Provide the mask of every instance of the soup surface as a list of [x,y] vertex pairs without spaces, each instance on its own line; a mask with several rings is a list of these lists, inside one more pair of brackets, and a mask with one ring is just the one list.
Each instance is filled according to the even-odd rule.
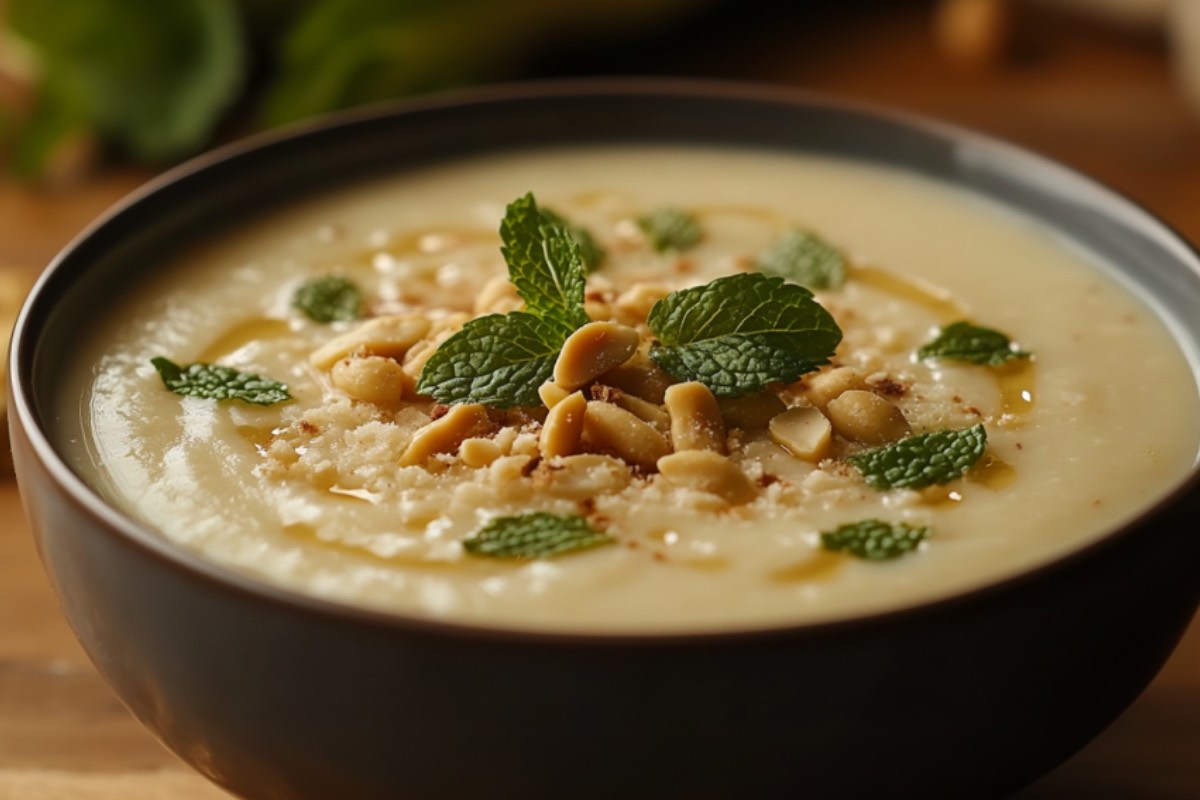
[[[65,414],[84,425],[77,467],[117,504],[179,545],[265,581],[333,600],[424,617],[516,628],[589,631],[720,630],[842,618],[943,597],[1041,564],[1101,537],[1177,484],[1197,460],[1200,418],[1195,372],[1166,329],[1106,269],[1029,220],[969,195],[898,171],[820,158],[696,148],[612,147],[495,155],[390,177],[287,208],[165,261],[113,309],[72,370],[80,389]],[[663,400],[664,374],[646,354],[648,309],[669,292],[759,270],[765,254],[797,230],[813,233],[845,257],[845,282],[815,291],[843,334],[830,364],[789,383],[774,381],[749,401],[722,400],[698,467],[659,468],[662,447],[684,451],[680,409]],[[531,190],[540,204],[590,232],[607,254],[587,279],[586,314],[637,334],[641,347],[626,363],[521,408],[436,403],[413,387],[423,362],[470,317],[519,310],[496,233],[507,204]],[[987,449],[961,476],[918,489],[871,486],[853,457],[924,433],[968,430],[983,425]],[[546,558],[495,558],[467,546],[491,521],[538,511],[585,522],[600,544]],[[173,394],[150,360],[160,356],[179,364],[214,363],[285,382],[293,399],[265,406]],[[942,328],[961,319],[1002,332],[1015,342],[999,367],[916,355]],[[890,559],[859,558],[821,535],[863,520],[879,520],[920,543]],[[361,292],[347,321],[315,322],[295,305],[299,287],[338,275]],[[582,434],[567,424],[566,445],[548,445],[546,407],[579,388],[589,421]],[[655,249],[653,224],[638,221],[664,207],[682,210],[701,238]],[[414,326],[412,340],[385,348],[362,331],[376,316]],[[786,407],[804,409],[802,430],[768,423]],[[614,438],[650,436],[649,457]],[[698,407],[711,409],[712,395],[700,386]]]

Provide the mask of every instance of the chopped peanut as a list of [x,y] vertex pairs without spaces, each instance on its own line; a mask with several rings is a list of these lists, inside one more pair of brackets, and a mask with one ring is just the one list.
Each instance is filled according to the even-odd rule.
[[486,283],[480,291],[474,303],[474,311],[477,316],[494,313],[506,313],[517,310],[522,306],[523,302],[518,293],[516,288],[504,274],[493,278]]
[[816,407],[796,407],[788,410],[772,419],[768,426],[772,439],[798,458],[815,463],[828,456],[832,441],[832,427],[829,421]]
[[827,413],[834,430],[841,436],[847,439],[868,444],[882,444],[899,440],[912,431],[900,409],[872,392],[859,390],[851,390],[842,393],[828,404]]
[[735,463],[721,454],[706,450],[689,450],[665,456],[658,460],[657,465],[660,472],[673,483],[683,487],[716,495],[733,505],[739,505],[752,501],[757,493],[754,485]]
[[372,318],[354,329],[331,340],[320,347],[310,355],[310,363],[318,369],[327,370],[340,360],[351,355],[379,356],[398,360],[404,357],[410,348],[429,332],[431,323],[424,315],[401,314]]
[[378,356],[344,358],[333,365],[330,376],[333,385],[353,399],[378,405],[392,405],[398,403],[408,393],[412,392],[413,381],[395,360]]
[[543,457],[549,458],[572,455],[578,448],[583,430],[584,418],[587,402],[581,391],[576,391],[555,404],[550,410],[540,433],[539,448]]
[[671,289],[663,284],[644,282],[640,282],[635,284],[618,296],[613,306],[617,318],[620,322],[630,325],[645,324],[650,311],[655,303],[671,293]]
[[708,450],[725,453],[725,427],[716,399],[710,390],[700,382],[692,381],[671,386],[665,393],[665,403],[670,419],[671,442],[675,451],[692,450]]
[[823,409],[833,400],[846,391],[867,389],[865,376],[858,370],[852,367],[836,367],[804,377],[805,390],[803,394],[808,401],[818,408]]
[[554,367],[554,382],[570,392],[585,385],[600,375],[628,361],[637,350],[640,338],[636,330],[620,324],[603,321],[597,321],[584,325],[569,336],[563,346]]
[[662,404],[666,389],[675,381],[651,359],[646,348],[640,348],[626,363],[612,369],[599,376],[599,382],[618,388],[625,392],[655,404]]
[[717,403],[727,428],[738,428],[749,431],[765,428],[773,417],[786,410],[786,405],[771,391],[764,391],[757,394],[736,398],[718,398]]
[[434,454],[455,452],[465,439],[487,431],[490,425],[486,407],[480,404],[454,405],[445,415],[417,430],[399,459],[400,466],[414,466],[422,463]]
[[563,399],[569,396],[571,392],[559,386],[552,381],[546,381],[538,389],[539,396],[546,408],[550,409]]
[[577,500],[582,500],[620,491],[629,485],[632,476],[628,467],[619,459],[604,455],[590,454],[580,454],[546,460],[534,471],[532,476],[535,487],[556,496]]
[[646,469],[652,469],[658,460],[672,451],[666,439],[659,431],[630,412],[611,404],[598,401],[589,401],[584,416],[584,430],[590,444],[597,448],[614,454],[628,462]]
[[488,466],[503,455],[500,445],[491,439],[472,437],[463,440],[459,448],[459,456],[463,463],[472,468],[480,468]]

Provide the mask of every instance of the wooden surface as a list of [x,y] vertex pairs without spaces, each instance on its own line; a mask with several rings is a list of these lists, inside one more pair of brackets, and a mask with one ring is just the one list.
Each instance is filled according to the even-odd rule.
[[[1002,136],[1083,169],[1135,197],[1195,241],[1200,238],[1200,115],[1190,113],[1173,87],[1165,54],[1154,41],[1137,41],[1086,29],[1062,28],[1045,30],[1016,64],[991,72],[955,72],[937,53],[929,37],[927,16],[918,8],[881,4],[869,26],[838,15],[785,20],[779,25],[732,26],[716,49],[676,46],[655,62],[655,70],[746,78],[843,93],[928,113]],[[60,617],[35,556],[14,485],[0,482],[0,800],[215,800],[226,797],[166,752],[131,718],[92,669]],[[1120,720],[1081,753],[1013,800],[1195,800],[1200,794],[1200,626],[1195,624],[1155,683]],[[107,173],[73,189],[41,194],[0,183],[0,267],[36,272],[52,253],[108,204],[145,177],[145,173],[127,170]]]

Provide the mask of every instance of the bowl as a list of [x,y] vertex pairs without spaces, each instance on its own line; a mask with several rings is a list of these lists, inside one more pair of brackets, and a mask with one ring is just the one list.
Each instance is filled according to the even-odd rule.
[[39,552],[67,619],[99,671],[136,716],[176,753],[213,781],[246,798],[273,798],[650,797],[990,798],[1004,796],[1059,764],[1113,720],[1153,679],[1200,602],[1200,472],[1111,535],[1048,565],[939,602],[847,620],[740,632],[635,635],[538,633],[443,623],[343,606],[271,586],[197,557],[117,510],[68,466],[56,403],[59,369],[99,303],[160,254],[226,229],[264,208],[366,176],[516,146],[618,141],[710,143],[829,154],[897,166],[968,190],[1051,224],[1060,236],[1118,266],[1122,278],[1150,296],[1184,348],[1200,352],[1200,259],[1178,236],[1141,209],[1084,177],[1019,149],[943,125],[824,98],[721,84],[604,81],[495,88],[351,113],[204,155],[152,182],[91,226],[52,263],[29,299],[14,335],[10,374],[15,465]]

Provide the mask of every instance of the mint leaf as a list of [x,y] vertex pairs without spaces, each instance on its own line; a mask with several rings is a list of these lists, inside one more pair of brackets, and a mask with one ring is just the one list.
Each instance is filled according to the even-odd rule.
[[584,518],[579,516],[561,516],[544,512],[534,512],[518,516],[497,518],[490,522],[474,536],[463,541],[464,550],[473,555],[507,559],[532,559],[549,558],[580,550],[615,543],[615,538],[594,530]]
[[508,205],[499,232],[503,243],[502,253],[508,266],[510,279],[525,302],[527,313],[540,318],[555,319],[574,329],[590,321],[584,309],[585,269],[579,246],[564,225],[546,221],[531,192]]
[[917,549],[920,543],[933,532],[928,527],[912,527],[903,523],[891,523],[876,519],[870,519],[842,525],[830,532],[823,532],[820,537],[824,549],[837,552],[843,551],[866,560],[888,560],[897,558]]
[[557,225],[565,228],[578,245],[586,273],[590,274],[599,268],[607,256],[605,249],[599,244],[589,230],[581,226],[573,224],[561,215],[550,209],[542,207],[541,212],[544,222],[549,225]]
[[1005,334],[995,330],[974,325],[964,320],[942,328],[936,338],[919,349],[917,354],[920,359],[938,358],[965,361],[980,365],[999,366],[1013,360],[1029,358],[1031,354],[1016,348]]
[[298,288],[293,298],[293,305],[314,321],[324,323],[357,319],[361,316],[362,294],[354,283],[344,277],[330,276],[306,282]]
[[493,314],[471,320],[459,331],[445,341],[425,363],[418,382],[417,392],[445,404],[480,403],[499,408],[540,404],[537,388],[552,376],[555,361],[571,329],[555,319],[542,319],[525,312],[513,312],[505,315]]
[[761,272],[779,276],[811,289],[837,289],[844,283],[846,274],[846,261],[841,252],[813,234],[801,231],[793,231],[772,246],[759,257],[756,268]]
[[647,322],[659,341],[652,346],[651,356],[664,370],[681,381],[699,380],[719,397],[737,397],[758,392],[771,382],[790,383],[827,362],[843,336],[832,316],[814,300],[811,291],[780,278],[754,273],[745,273],[721,278],[701,286],[674,292],[653,305]]
[[684,251],[697,244],[703,236],[703,232],[697,220],[692,214],[677,208],[665,207],[649,213],[638,218],[637,224],[649,239],[654,249],[660,253],[669,250]]
[[235,399],[258,405],[269,405],[290,400],[291,396],[286,385],[254,374],[244,373],[229,367],[195,362],[185,368],[162,356],[150,359],[166,387],[176,394],[215,400]]
[[987,440],[986,428],[981,424],[962,430],[943,430],[909,437],[893,444],[865,452],[846,460],[859,469],[871,487],[881,490],[893,488],[908,488],[917,489],[936,484],[944,484],[961,477],[985,452]]

